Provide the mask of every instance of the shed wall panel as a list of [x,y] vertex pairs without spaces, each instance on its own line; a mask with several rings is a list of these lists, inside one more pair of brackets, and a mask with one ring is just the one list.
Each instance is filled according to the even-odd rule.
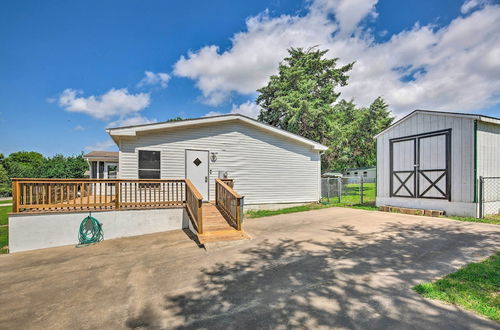
[[478,122],[477,129],[477,166],[478,176],[491,177],[500,177],[500,125],[491,124],[491,123]]
[[[418,113],[388,130],[377,138],[377,197],[386,198],[390,196],[390,170],[389,147],[389,139],[425,133],[447,129],[452,129],[451,138],[451,202],[473,202],[474,196],[474,119],[425,113]],[[432,153],[438,151],[430,149],[423,152]]]

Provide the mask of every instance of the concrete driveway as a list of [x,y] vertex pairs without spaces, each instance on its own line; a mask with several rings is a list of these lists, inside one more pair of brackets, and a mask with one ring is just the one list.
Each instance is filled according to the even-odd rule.
[[254,239],[230,243],[220,243],[201,250],[180,231],[105,241],[97,245],[84,248],[64,247],[0,256],[1,309],[0,328],[20,329],[175,328],[238,329],[332,328],[361,329],[369,328],[418,329],[499,329],[499,324],[482,318],[457,307],[422,298],[411,290],[412,285],[445,275],[468,263],[485,258],[500,249],[500,226],[470,223],[433,218],[340,208],[320,210],[244,221],[244,227]]

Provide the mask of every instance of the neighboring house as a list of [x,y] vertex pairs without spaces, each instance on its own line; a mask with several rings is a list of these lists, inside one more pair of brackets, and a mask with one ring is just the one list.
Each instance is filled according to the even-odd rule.
[[89,153],[84,155],[84,159],[88,162],[89,166],[89,170],[88,174],[89,178],[96,179],[114,179],[118,177],[119,167],[119,152],[101,151],[93,151]]
[[343,177],[350,178],[357,178],[361,177],[365,179],[369,179],[374,180],[376,177],[376,167],[360,167],[358,168],[350,168],[344,171],[343,176]]
[[342,173],[336,172],[326,172],[322,174],[322,177],[325,178],[341,178],[343,176]]
[[[234,189],[245,196],[245,208],[265,208],[284,207],[288,204],[295,204],[313,202],[320,200],[321,155],[328,147],[305,138],[238,114],[218,116],[107,129],[108,133],[119,148],[119,168],[118,179],[138,179],[185,178],[190,179],[206,201],[215,199],[214,183],[216,178],[226,177],[234,180]],[[92,166],[106,169],[107,161],[89,157]]]
[[420,110],[416,110],[377,135],[377,206],[383,205],[421,209],[444,210],[448,215],[471,216],[479,216],[486,205],[496,213],[500,210],[500,183],[489,193],[488,203],[479,205],[481,200],[479,182],[480,177],[500,177],[500,119],[481,115]]

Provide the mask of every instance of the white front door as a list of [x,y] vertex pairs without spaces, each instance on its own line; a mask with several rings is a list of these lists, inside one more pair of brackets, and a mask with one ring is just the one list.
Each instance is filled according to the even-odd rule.
[[186,150],[185,159],[186,178],[190,180],[201,194],[204,201],[208,201],[209,197],[209,151],[203,150]]

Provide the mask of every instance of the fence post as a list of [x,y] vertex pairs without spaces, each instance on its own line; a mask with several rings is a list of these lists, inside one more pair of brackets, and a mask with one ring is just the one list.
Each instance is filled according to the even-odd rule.
[[363,199],[364,188],[363,190],[363,176],[360,176],[360,204],[363,204],[364,200]]
[[337,180],[337,184],[338,198],[338,202],[341,203],[342,189],[342,179],[340,176]]

